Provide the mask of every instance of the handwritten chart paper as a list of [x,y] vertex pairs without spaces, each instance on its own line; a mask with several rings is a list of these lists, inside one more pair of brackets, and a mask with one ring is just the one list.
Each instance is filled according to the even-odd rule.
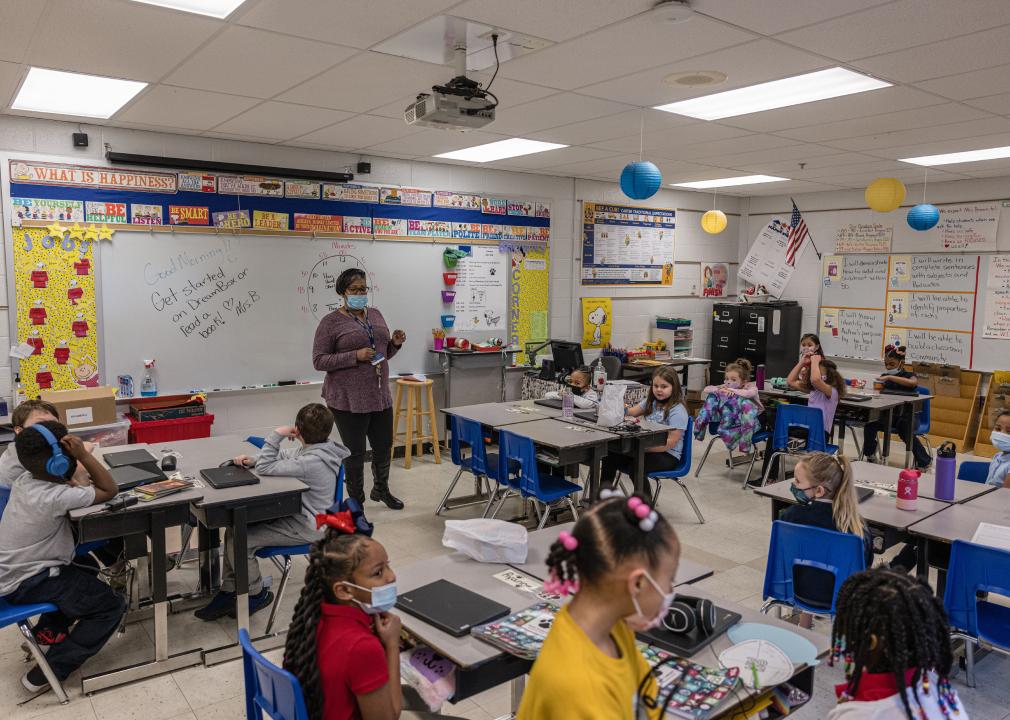
[[842,227],[837,231],[835,239],[835,252],[840,254],[845,253],[889,253],[891,249],[893,226],[876,223],[851,223]]
[[505,330],[507,326],[507,273],[503,255],[497,247],[473,246],[470,250],[470,255],[460,260],[456,268],[457,278],[454,306],[455,322],[454,331],[482,330]]
[[819,333],[824,351],[831,356],[864,359],[880,359],[884,324],[884,314],[882,310],[870,310],[823,307],[820,313]]
[[[755,239],[744,261],[741,265],[738,274],[739,279],[751,284],[763,286],[774,297],[781,298],[795,268],[785,262],[788,235],[791,226],[776,216],[764,227]],[[804,243],[798,251],[797,260],[804,252],[809,243]]]
[[997,249],[997,234],[1000,211],[999,204],[993,202],[940,206],[940,219],[936,229],[944,250],[973,252],[978,251],[993,251]]
[[889,263],[887,255],[825,255],[822,262],[822,285],[821,304],[825,306],[874,308],[883,310],[885,288],[888,275]]
[[987,284],[986,306],[984,320],[983,337],[1003,340],[1010,339],[1010,256],[992,256],[990,262]]
[[916,361],[970,367],[972,360],[972,333],[934,330],[922,330],[888,327],[885,333],[886,344],[906,345],[908,358]]

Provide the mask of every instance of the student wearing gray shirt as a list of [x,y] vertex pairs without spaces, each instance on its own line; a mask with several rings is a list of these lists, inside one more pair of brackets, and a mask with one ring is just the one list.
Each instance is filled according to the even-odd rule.
[[[17,458],[26,471],[13,482],[8,503],[0,520],[0,594],[13,604],[52,603],[58,608],[57,614],[66,628],[77,623],[61,642],[48,648],[47,660],[56,677],[62,681],[102,648],[116,628],[126,608],[125,601],[91,571],[73,564],[75,544],[67,514],[71,510],[109,501],[117,494],[117,486],[108,471],[88,452],[80,439],[68,434],[64,426],[54,421],[43,421],[19,433],[15,442]],[[34,666],[22,677],[22,685],[30,692],[37,693],[49,686],[39,666]],[[91,487],[74,487],[70,483],[78,464],[83,465],[94,481]],[[65,466],[54,476],[56,461],[63,459]]]

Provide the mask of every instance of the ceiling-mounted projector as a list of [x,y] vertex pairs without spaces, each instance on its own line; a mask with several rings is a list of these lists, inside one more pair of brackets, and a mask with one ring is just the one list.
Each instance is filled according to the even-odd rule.
[[493,95],[482,89],[477,82],[463,76],[457,76],[444,85],[432,86],[432,93],[422,93],[404,110],[404,119],[408,125],[443,129],[466,130],[484,127],[494,121],[497,102]]

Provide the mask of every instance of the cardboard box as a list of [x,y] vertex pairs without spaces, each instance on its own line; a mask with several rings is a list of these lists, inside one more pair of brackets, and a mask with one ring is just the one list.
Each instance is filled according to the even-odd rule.
[[961,369],[957,366],[939,366],[934,380],[934,394],[940,396],[956,397],[961,398]]
[[83,388],[75,390],[55,391],[45,391],[41,393],[41,399],[53,403],[58,410],[60,421],[71,429],[84,426],[111,424],[117,422],[115,398],[116,392],[115,388],[104,386],[92,388]]
[[916,362],[911,365],[911,369],[917,376],[919,386],[927,389],[931,395],[936,393],[935,381],[937,373],[937,366],[930,363],[920,362]]

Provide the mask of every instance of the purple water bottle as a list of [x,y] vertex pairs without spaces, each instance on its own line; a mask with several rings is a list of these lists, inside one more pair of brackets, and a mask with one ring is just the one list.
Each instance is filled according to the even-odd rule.
[[939,500],[954,501],[955,490],[956,456],[956,446],[951,441],[945,441],[937,450],[934,493],[935,498]]
[[755,378],[755,382],[758,390],[764,390],[765,374],[765,364],[759,364],[756,369]]

